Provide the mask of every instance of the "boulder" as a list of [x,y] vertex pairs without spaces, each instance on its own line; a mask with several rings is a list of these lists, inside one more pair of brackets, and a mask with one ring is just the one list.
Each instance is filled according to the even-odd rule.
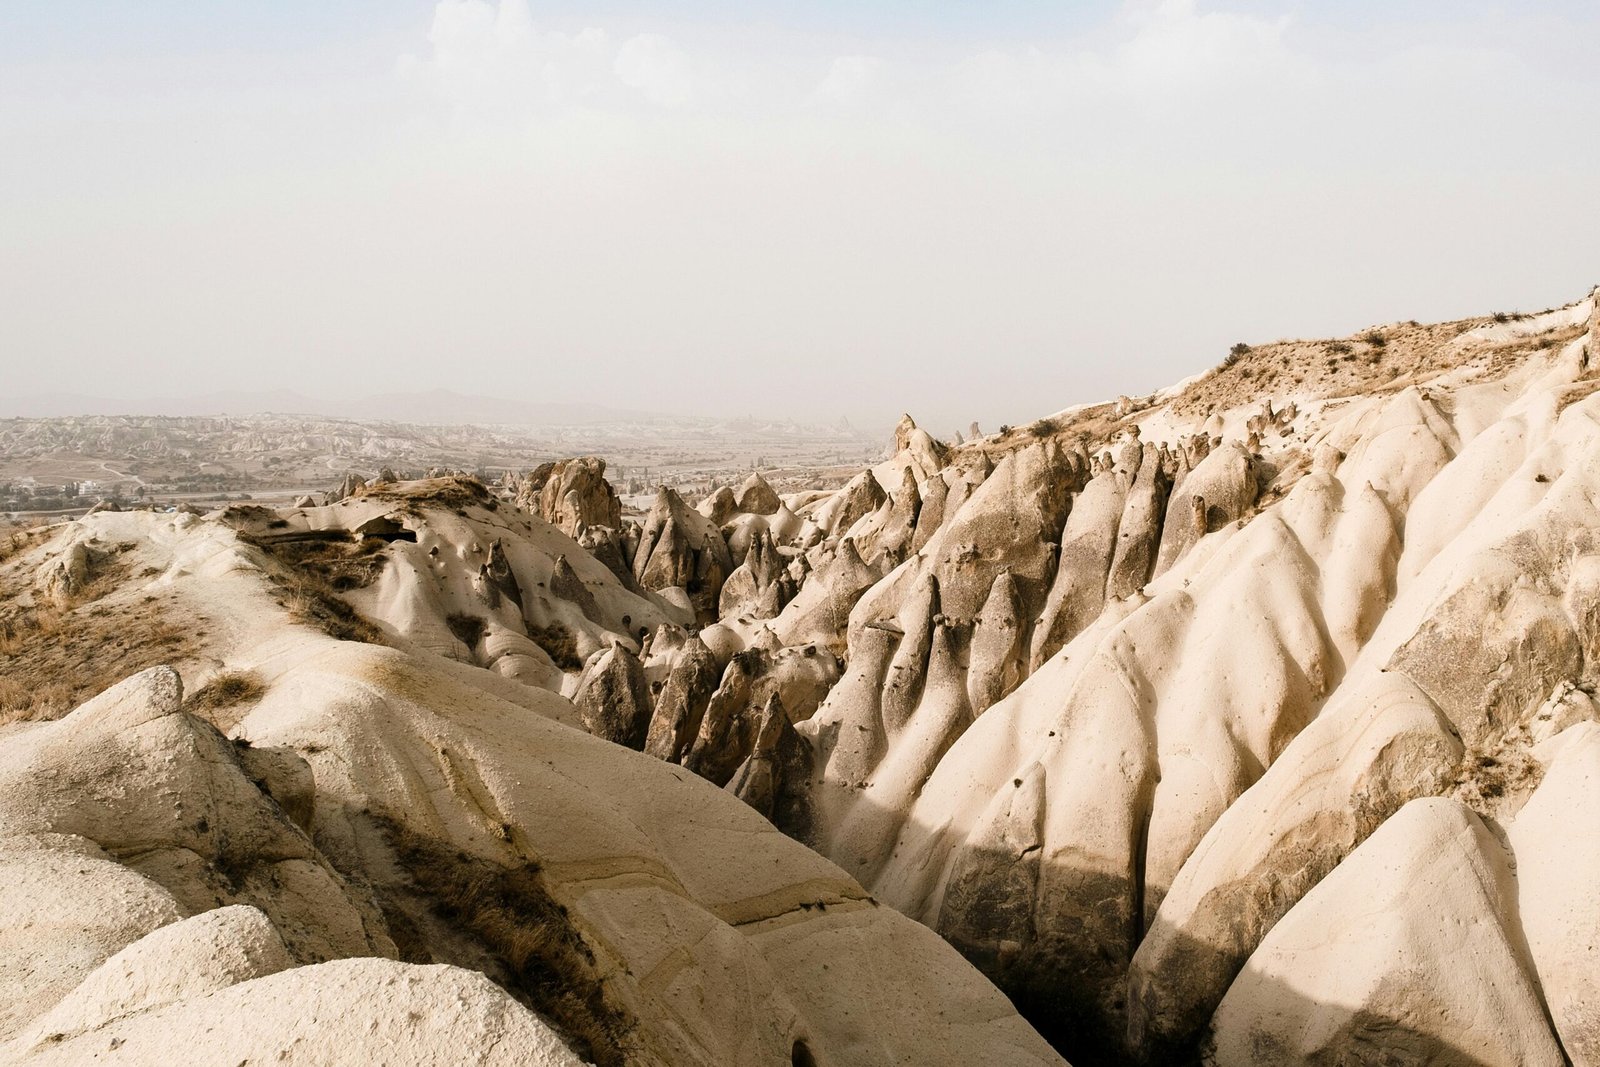
[[645,746],[652,714],[652,703],[642,663],[621,644],[614,644],[585,667],[572,698],[586,729],[595,735],[628,748],[642,751]]
[[805,839],[810,825],[808,793],[812,767],[810,747],[796,731],[779,695],[772,692],[762,713],[751,753],[735,773],[727,788],[742,800],[792,836]]
[[641,533],[640,542],[634,556],[634,577],[643,588],[657,591],[672,588],[683,590],[702,625],[715,621],[722,584],[733,567],[728,547],[717,528],[705,517],[687,505],[675,490],[662,485]]
[[581,456],[543,465],[524,478],[519,488],[516,503],[525,510],[537,514],[570,536],[575,536],[581,526],[600,526],[617,529],[621,527],[621,504],[617,493],[605,476],[606,462],[599,456]]
[[688,753],[699,731],[707,706],[720,683],[721,669],[716,658],[699,636],[689,636],[675,656],[655,703],[645,749],[647,753],[669,763],[681,763]]
[[745,481],[738,492],[737,503],[737,511],[762,515],[774,514],[783,504],[776,491],[759,472],[753,472]]
[[97,1061],[152,1067],[180,1062],[224,1064],[267,1063],[384,1063],[400,1067],[462,1062],[539,1067],[579,1067],[583,1062],[551,1027],[480,973],[449,966],[418,966],[381,959],[349,959],[281,972],[115,1019],[88,1031],[29,1048],[11,1062],[41,1067]]

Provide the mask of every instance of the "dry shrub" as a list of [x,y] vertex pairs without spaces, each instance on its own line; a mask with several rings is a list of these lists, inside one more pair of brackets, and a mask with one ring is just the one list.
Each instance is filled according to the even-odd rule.
[[5,656],[0,671],[0,723],[53,720],[125,678],[153,666],[180,662],[196,652],[204,621],[189,613],[180,613],[172,606],[149,597],[146,602],[136,605],[28,609],[0,618],[0,652]]
[[211,678],[206,684],[187,696],[184,702],[184,709],[196,713],[223,709],[258,700],[265,693],[265,688],[258,675],[252,671],[226,671]]
[[296,621],[313,626],[335,639],[377,644],[384,643],[383,632],[340,596],[337,588],[319,575],[301,571],[291,571],[273,577],[282,597],[279,601]]
[[487,628],[485,620],[479,616],[453,613],[446,616],[446,622],[452,633],[471,650],[483,637]]
[[568,627],[557,621],[545,626],[539,626],[530,622],[525,624],[528,636],[549,655],[554,664],[564,671],[582,670],[584,660],[578,655],[575,637]]
[[313,576],[337,592],[366,587],[380,576],[388,561],[383,553],[387,543],[377,538],[359,539],[344,529],[302,531],[281,535],[258,535],[236,529],[239,539],[258,548],[292,569]]
[[357,490],[353,497],[399,502],[407,506],[407,510],[415,511],[424,506],[431,505],[454,510],[461,510],[473,506],[480,506],[490,510],[497,509],[497,502],[484,484],[475,477],[452,475],[402,484],[382,483]]
[[[379,901],[401,954],[406,961],[450,963],[482,971],[526,1005],[553,1022],[581,1057],[601,1067],[617,1067],[628,1062],[627,1048],[634,1023],[606,994],[591,949],[574,926],[566,908],[553,898],[535,861],[507,867],[469,855],[443,842],[427,839],[394,820],[375,815],[371,816],[395,852],[409,886],[379,888]],[[453,937],[430,937],[424,932],[441,924]],[[509,841],[515,833],[509,825],[502,830]],[[477,952],[463,953],[462,939]]]
[[37,544],[48,536],[49,528],[41,525],[28,526],[0,519],[0,563]]
[[337,639],[383,644],[383,633],[340,596],[342,592],[366,586],[378,577],[387,563],[384,542],[374,539],[359,540],[345,530],[300,531],[287,535],[263,536],[236,529],[236,535],[241,541],[261,549],[274,565],[265,572],[278,593],[277,601],[297,621],[308,624]]

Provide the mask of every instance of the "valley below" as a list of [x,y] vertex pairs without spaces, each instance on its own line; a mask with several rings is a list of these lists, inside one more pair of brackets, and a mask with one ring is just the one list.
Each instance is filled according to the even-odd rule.
[[414,1061],[838,1067],[914,1064],[1600,1064],[1600,840],[1585,830],[1600,797],[1600,291],[1544,313],[1377,326],[1352,337],[1239,346],[1214,368],[1154,395],[1112,397],[949,441],[903,417],[887,442],[849,427],[786,422],[622,419],[550,429],[387,422],[318,415],[16,417],[0,424],[0,780],[0,1061],[17,1064],[239,1062],[379,1061],[402,1039]]

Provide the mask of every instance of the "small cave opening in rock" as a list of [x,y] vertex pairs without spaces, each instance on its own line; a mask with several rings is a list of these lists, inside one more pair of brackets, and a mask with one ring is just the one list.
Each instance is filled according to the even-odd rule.
[[400,522],[388,516],[379,516],[360,525],[353,532],[363,539],[374,539],[388,543],[398,541],[417,542],[418,538],[417,533]]

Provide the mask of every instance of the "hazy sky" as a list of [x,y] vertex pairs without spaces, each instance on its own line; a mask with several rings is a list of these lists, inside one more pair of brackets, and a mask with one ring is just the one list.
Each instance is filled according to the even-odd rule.
[[434,388],[689,413],[784,414],[887,422],[905,408],[941,433],[971,419],[1020,422],[1067,405],[1165,385],[1217,361],[1233,341],[1350,332],[1375,322],[1537,308],[1578,298],[1600,279],[1600,5],[1586,2],[1172,0],[1118,3],[708,0],[693,3],[361,0],[0,0],[0,390],[135,396],[288,387],[324,395]]

